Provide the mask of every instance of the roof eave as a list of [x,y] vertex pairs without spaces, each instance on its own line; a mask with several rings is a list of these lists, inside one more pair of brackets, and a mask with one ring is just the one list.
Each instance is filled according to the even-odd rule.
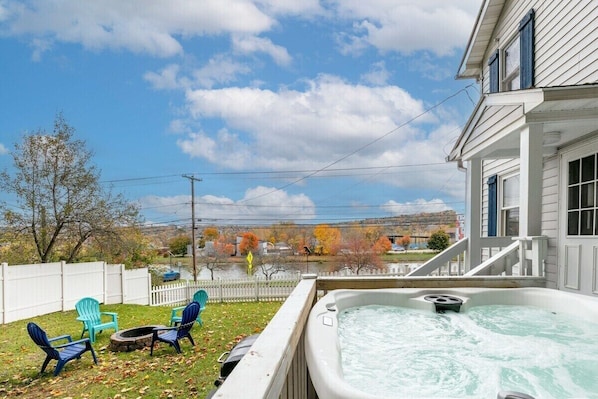
[[[484,0],[481,6],[471,33],[456,76],[457,79],[477,78],[481,74],[482,68],[482,61],[479,57],[480,52],[485,52],[489,45],[491,35],[493,31],[497,17],[500,13],[504,4],[505,0]],[[472,54],[478,54],[473,61]]]

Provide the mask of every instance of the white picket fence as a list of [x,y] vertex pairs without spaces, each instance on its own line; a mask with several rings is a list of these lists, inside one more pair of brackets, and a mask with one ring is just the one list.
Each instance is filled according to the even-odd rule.
[[5,263],[1,263],[0,276],[0,320],[2,324],[59,311],[73,310],[76,302],[83,297],[92,297],[105,304],[125,303],[130,304],[149,304],[151,278],[147,268],[125,270],[124,265],[109,265],[104,262],[94,262],[71,264],[63,262],[42,264],[18,265],[9,266]]
[[[199,289],[204,289],[208,294],[209,302],[234,302],[265,301],[284,301],[290,294],[301,279],[301,274],[298,272],[292,275],[273,275],[270,281],[258,275],[244,279],[228,279],[202,280],[195,282],[188,280],[157,286],[151,287],[150,306],[176,306],[183,305],[189,302],[195,292]],[[403,276],[408,273],[410,269],[409,265],[394,265],[396,266],[377,269],[362,269],[358,275],[347,269],[330,272],[318,272],[317,276],[353,276],[357,277],[370,276]]]
[[204,289],[208,294],[208,302],[248,302],[271,301],[284,301],[290,294],[301,279],[301,274],[287,276],[274,276],[269,280],[258,277],[243,279],[232,279],[200,280],[196,282],[185,280],[178,283],[151,287],[150,306],[174,306],[183,305],[189,302],[195,292],[200,289]]

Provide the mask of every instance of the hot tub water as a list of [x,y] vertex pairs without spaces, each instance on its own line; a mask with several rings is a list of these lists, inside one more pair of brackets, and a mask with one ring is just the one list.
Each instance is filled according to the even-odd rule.
[[462,313],[447,312],[443,314],[397,306],[365,305],[342,310],[338,316],[338,337],[341,350],[342,370],[346,381],[357,389],[382,397],[494,398],[499,390],[510,390],[524,392],[538,398],[598,398],[598,323],[580,321],[574,317],[531,306],[495,305],[475,306]]

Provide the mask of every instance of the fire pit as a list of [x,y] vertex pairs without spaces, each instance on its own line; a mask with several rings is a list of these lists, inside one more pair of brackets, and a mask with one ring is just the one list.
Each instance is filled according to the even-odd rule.
[[149,325],[145,326],[137,327],[119,331],[111,335],[111,342],[109,346],[109,350],[116,352],[127,352],[143,348],[151,345],[153,329],[157,327],[163,328],[163,325]]

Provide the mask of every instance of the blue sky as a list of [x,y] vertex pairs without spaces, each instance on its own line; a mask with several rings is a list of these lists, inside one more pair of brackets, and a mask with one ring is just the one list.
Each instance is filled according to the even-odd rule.
[[[463,213],[466,177],[455,165],[443,163],[480,95],[474,82],[454,78],[482,0],[253,0],[156,1],[0,0],[0,169],[12,170],[11,150],[25,133],[43,129],[51,131],[55,115],[60,112],[94,154],[93,162],[101,171],[101,182],[139,204],[147,223],[189,225],[191,185],[182,175],[193,175],[203,181],[195,183],[196,216],[204,224],[274,223],[285,220],[300,223],[333,222],[453,209]],[[0,200],[17,207],[17,201],[0,190]]]

